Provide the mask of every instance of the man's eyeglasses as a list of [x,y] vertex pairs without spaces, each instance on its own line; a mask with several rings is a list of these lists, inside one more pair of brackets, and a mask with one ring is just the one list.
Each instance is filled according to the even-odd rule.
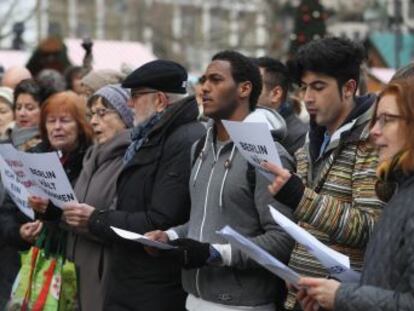
[[92,119],[95,115],[99,118],[103,118],[109,113],[116,112],[116,110],[114,109],[103,108],[99,108],[94,111],[90,110],[88,114],[87,115],[89,119]]
[[140,91],[138,90],[132,90],[131,93],[131,98],[134,99],[135,99],[141,96],[147,94],[156,93],[159,91],[155,90]]
[[399,115],[384,113],[383,113],[374,117],[374,125],[378,123],[380,128],[383,129],[387,124],[395,122],[401,120],[405,120],[405,118]]

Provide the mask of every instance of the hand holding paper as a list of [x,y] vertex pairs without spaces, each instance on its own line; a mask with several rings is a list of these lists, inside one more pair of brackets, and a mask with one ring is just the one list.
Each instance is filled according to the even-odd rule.
[[275,163],[281,166],[281,162],[269,129],[265,123],[245,122],[241,122],[222,120],[223,125],[241,154],[247,161],[257,168],[265,177],[271,181],[274,181],[274,175],[263,169],[260,164],[264,161]]
[[285,169],[277,164],[271,163],[266,161],[261,163],[261,166],[269,172],[273,174],[275,176],[272,183],[268,186],[268,188],[269,192],[273,195],[277,194],[280,190],[288,181],[291,177],[292,175],[289,170]]
[[75,228],[82,229],[86,229],[88,226],[88,222],[91,215],[95,209],[95,207],[89,205],[84,203],[77,203],[73,202],[71,203],[66,203],[63,207],[63,213],[65,221],[71,226]]
[[119,236],[124,239],[131,240],[146,246],[153,247],[158,249],[165,250],[175,249],[176,247],[170,245],[162,242],[150,240],[149,238],[143,235],[133,232],[125,230],[115,227],[111,226],[110,228]]
[[330,248],[321,242],[308,232],[290,220],[270,205],[269,206],[270,212],[275,221],[294,239],[305,247],[311,254],[315,256],[328,271],[332,275],[343,281],[354,281],[359,279],[359,273],[352,270],[351,271],[349,257],[338,252]]
[[31,194],[28,198],[28,205],[36,212],[43,214],[46,212],[49,202],[49,200],[44,198],[32,195]]
[[232,246],[239,249],[261,265],[276,275],[283,279],[288,283],[298,288],[299,275],[283,263],[278,260],[272,256],[266,251],[261,248],[248,239],[244,237],[230,227],[230,226],[226,226],[216,233],[225,238]]

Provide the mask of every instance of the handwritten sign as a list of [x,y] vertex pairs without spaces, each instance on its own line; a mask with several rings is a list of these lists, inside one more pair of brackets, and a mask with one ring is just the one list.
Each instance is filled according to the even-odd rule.
[[242,156],[250,163],[254,166],[267,178],[272,182],[274,179],[274,175],[261,168],[260,163],[264,161],[272,162],[282,166],[280,158],[268,127],[266,123],[246,122],[241,122],[222,120],[223,124]]

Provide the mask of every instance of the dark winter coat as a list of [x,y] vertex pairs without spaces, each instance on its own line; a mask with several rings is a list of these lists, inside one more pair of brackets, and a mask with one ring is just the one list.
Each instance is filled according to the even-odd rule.
[[400,175],[397,179],[398,186],[397,191],[385,207],[366,250],[362,276],[359,284],[342,284],[336,294],[335,310],[344,311],[358,310],[365,311],[406,311],[414,309],[414,210],[413,202],[414,198],[414,175],[406,176]]
[[191,97],[171,105],[151,131],[133,159],[125,166],[118,179],[117,186],[117,210],[97,211],[92,214],[90,225],[91,232],[104,238],[117,241],[112,245],[108,293],[106,298],[104,310],[175,311],[184,310],[185,299],[186,295],[181,287],[181,267],[164,257],[152,257],[147,254],[141,245],[116,238],[108,226],[114,226],[143,234],[156,229],[164,230],[176,225],[184,223],[188,220],[190,209],[190,202],[188,184],[191,166],[190,154],[192,144],[204,134],[205,128],[197,121],[198,109],[195,100]]

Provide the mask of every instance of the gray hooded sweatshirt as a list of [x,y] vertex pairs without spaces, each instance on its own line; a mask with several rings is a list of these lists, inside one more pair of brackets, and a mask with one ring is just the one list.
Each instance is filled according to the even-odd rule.
[[[269,182],[262,174],[255,172],[255,185],[253,194],[247,177],[248,163],[237,150],[234,144],[230,141],[220,145],[215,143],[214,127],[211,121],[207,127],[207,134],[203,148],[193,166],[190,181],[191,209],[190,220],[184,225],[172,228],[179,236],[213,244],[227,244],[225,240],[215,233],[226,225],[230,225],[234,229],[245,236],[283,262],[287,263],[294,243],[288,236],[273,220],[266,205],[271,204],[288,217],[292,217],[291,210],[275,201],[267,189]],[[268,271],[261,267],[238,250],[232,246],[231,251],[231,266],[208,266],[198,269],[183,270],[183,287],[189,293],[204,300],[216,303],[233,306],[255,306],[268,304],[274,302],[281,290],[282,282]],[[293,160],[280,144],[275,143],[284,167],[290,170],[294,169]]]

